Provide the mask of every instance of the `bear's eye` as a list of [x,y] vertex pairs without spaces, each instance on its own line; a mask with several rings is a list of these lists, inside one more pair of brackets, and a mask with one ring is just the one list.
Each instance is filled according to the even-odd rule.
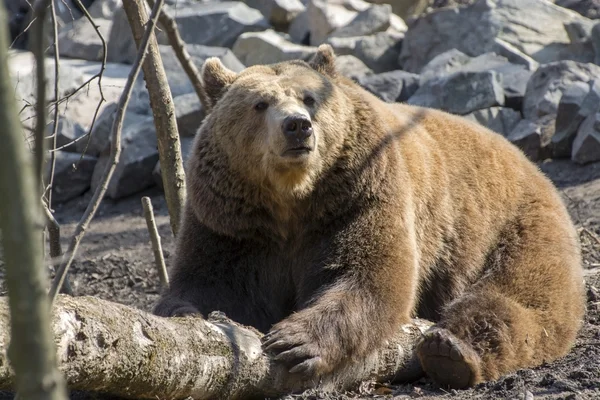
[[311,107],[315,104],[315,100],[312,96],[308,95],[306,96],[305,96],[303,101],[305,105]]
[[263,101],[259,102],[254,106],[255,110],[262,111],[267,109],[268,107],[268,103]]

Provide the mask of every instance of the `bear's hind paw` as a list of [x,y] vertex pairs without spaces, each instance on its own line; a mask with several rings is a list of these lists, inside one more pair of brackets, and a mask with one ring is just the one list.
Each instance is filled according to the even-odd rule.
[[435,327],[424,334],[424,336],[417,345],[417,354],[423,368],[427,375],[437,382],[440,386],[458,389],[464,388],[472,386],[480,381],[480,358],[472,348],[447,330]]

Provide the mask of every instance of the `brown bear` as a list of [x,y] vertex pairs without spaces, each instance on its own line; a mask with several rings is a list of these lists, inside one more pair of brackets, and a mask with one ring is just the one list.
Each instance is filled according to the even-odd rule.
[[218,309],[234,320],[265,332],[264,347],[295,376],[321,383],[335,379],[335,373],[368,357],[415,315],[437,322],[418,344],[417,354],[425,372],[441,385],[462,388],[565,355],[573,343],[584,313],[583,275],[577,234],[561,199],[551,182],[515,147],[500,135],[449,113],[399,104],[385,103],[336,72],[332,48],[323,44],[310,62],[296,61],[250,67],[238,74],[225,68],[217,58],[208,59],[203,66],[204,105],[209,113],[198,132],[187,168],[188,195],[170,277],[171,283],[154,310],[160,316],[204,315]]

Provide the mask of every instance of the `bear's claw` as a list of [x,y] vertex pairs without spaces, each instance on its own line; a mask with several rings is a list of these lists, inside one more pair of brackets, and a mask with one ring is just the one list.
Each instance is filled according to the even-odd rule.
[[453,335],[448,330],[434,327],[423,335],[424,336],[417,345],[417,354],[424,370],[432,379],[442,386],[457,389],[465,388],[474,384],[479,380],[480,370],[480,361],[479,357],[473,349],[467,344]]

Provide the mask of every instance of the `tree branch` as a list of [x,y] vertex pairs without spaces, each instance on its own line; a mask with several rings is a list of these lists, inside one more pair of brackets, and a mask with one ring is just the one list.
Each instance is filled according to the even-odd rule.
[[157,229],[152,206],[151,199],[145,195],[142,199],[142,203],[147,227],[150,237],[156,265],[162,286],[165,289],[169,287],[169,280],[162,249],[160,236]]
[[142,63],[146,55],[147,50],[150,37],[156,25],[158,15],[163,4],[164,0],[160,0],[152,10],[150,19],[138,50],[137,56],[129,75],[123,91],[120,97],[115,118],[113,122],[111,133],[111,149],[108,163],[100,180],[100,184],[96,189],[90,202],[77,226],[70,242],[68,250],[64,256],[63,261],[58,270],[55,278],[52,283],[49,294],[53,302],[56,297],[61,286],[62,286],[69,269],[74,259],[81,241],[90,223],[97,211],[108,187],[109,182],[119,161],[121,150],[121,132],[125,114],[134,83],[140,71]]
[[[52,323],[58,346],[57,352],[61,367],[71,390],[99,391],[116,396],[137,399],[180,399],[190,396],[194,399],[240,399],[274,397],[309,388],[312,384],[299,382],[279,364],[273,363],[261,349],[260,334],[252,329],[238,325],[223,317],[211,318],[207,321],[200,318],[161,318],[130,307],[92,297],[78,297],[58,296]],[[431,324],[420,319],[401,327],[396,336],[377,354],[356,366],[339,383],[339,388],[350,388],[361,381],[375,379],[380,381],[417,379],[422,373],[413,351],[414,344]],[[0,351],[0,389],[9,389],[12,384],[11,374]],[[6,304],[0,299],[0,324],[5,323],[8,316]],[[6,333],[0,330],[0,343],[6,343]]]
[[[186,195],[185,178],[178,130],[172,95],[167,80],[155,35],[151,34],[147,58],[143,65],[144,76],[149,94],[150,102],[153,113],[157,137],[162,179],[167,205],[169,212],[172,232],[176,236],[178,232],[181,215]],[[134,38],[139,48],[145,22],[148,20],[144,0],[132,0],[122,3],[127,16]],[[161,5],[165,0],[158,0],[155,5]]]
[[[39,236],[43,229],[40,200],[41,186],[40,165],[34,165],[22,139],[22,132],[8,70],[8,28],[4,4],[0,5],[0,186],[11,192],[0,196],[0,230],[6,268],[6,281],[8,288],[8,303],[3,299],[5,317],[1,326],[11,328],[1,330],[3,347],[10,342],[8,350],[4,349],[2,357],[7,353],[11,361],[3,360],[3,368],[13,367],[16,374],[16,386],[21,398],[36,400],[57,400],[66,399],[66,390],[63,378],[57,368],[55,348],[52,338],[48,299],[45,294],[46,277],[43,266],[43,244]],[[36,48],[37,53],[38,69],[43,69],[43,53]],[[47,4],[37,2],[35,8],[44,8]],[[38,26],[36,30],[37,35],[43,34],[43,29]],[[41,97],[37,101],[43,105],[46,98]],[[44,86],[44,80],[40,79],[37,86]],[[36,25],[41,25],[42,19],[38,19]],[[36,152],[41,153],[41,149],[37,147]]]

